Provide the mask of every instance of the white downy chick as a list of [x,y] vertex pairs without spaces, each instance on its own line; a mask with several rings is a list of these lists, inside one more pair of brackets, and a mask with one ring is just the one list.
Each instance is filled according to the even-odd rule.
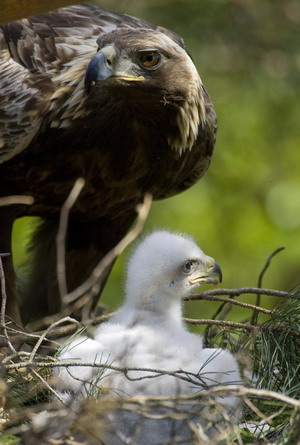
[[[125,303],[111,318],[96,329],[94,339],[80,337],[71,342],[60,356],[60,360],[108,364],[118,368],[141,368],[145,370],[133,370],[125,373],[108,369],[99,373],[99,368],[79,367],[58,368],[54,375],[59,377],[65,386],[79,397],[86,396],[91,390],[90,383],[100,384],[110,391],[107,397],[111,398],[133,396],[172,396],[182,394],[194,394],[216,384],[237,384],[241,381],[237,362],[230,352],[220,349],[203,348],[202,337],[188,331],[182,320],[182,298],[190,294],[193,289],[205,283],[218,284],[222,278],[220,266],[210,257],[205,255],[190,237],[159,230],[151,234],[142,241],[134,252],[129,262],[127,271]],[[217,398],[219,403],[233,414],[237,412],[240,401],[234,397]],[[147,435],[145,426],[136,443],[161,443],[157,432],[155,437]],[[160,374],[159,370],[172,373],[177,370],[176,376],[164,373]],[[122,443],[111,438],[111,443]],[[154,429],[150,425],[149,432]]]

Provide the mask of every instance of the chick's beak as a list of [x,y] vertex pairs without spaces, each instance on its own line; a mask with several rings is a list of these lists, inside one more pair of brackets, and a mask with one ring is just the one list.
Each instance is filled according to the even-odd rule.
[[213,261],[209,261],[200,269],[202,270],[197,270],[189,280],[190,285],[198,284],[214,284],[216,285],[222,282],[222,272],[221,268],[217,262]]

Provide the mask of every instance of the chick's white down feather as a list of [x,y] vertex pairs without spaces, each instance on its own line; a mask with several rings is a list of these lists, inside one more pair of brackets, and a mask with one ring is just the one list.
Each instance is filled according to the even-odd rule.
[[[95,382],[109,390],[109,397],[147,395],[151,396],[187,394],[194,394],[213,385],[219,384],[240,383],[240,376],[237,362],[231,353],[226,350],[203,348],[202,337],[188,331],[182,320],[182,299],[203,282],[215,282],[216,262],[210,257],[206,256],[190,237],[162,231],[153,233],[144,239],[134,252],[129,262],[127,271],[125,303],[110,319],[97,328],[93,339],[82,337],[76,339],[66,346],[59,359],[66,361],[78,361],[107,364],[120,368],[143,368],[144,370],[133,370],[126,373],[110,370],[103,371],[99,380],[99,368],[71,366],[67,368],[58,368],[55,373],[65,388],[71,390],[79,397],[86,396],[91,389],[90,385],[81,382]],[[223,406],[234,412],[240,403],[233,396],[217,399]],[[150,370],[178,371],[177,376],[148,371]]]

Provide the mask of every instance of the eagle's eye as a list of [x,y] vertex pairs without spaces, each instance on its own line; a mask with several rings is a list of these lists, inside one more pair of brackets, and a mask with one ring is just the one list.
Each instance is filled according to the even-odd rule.
[[156,67],[159,63],[161,58],[160,54],[157,52],[145,52],[140,55],[140,60],[143,66],[147,68],[152,68]]
[[183,269],[184,273],[188,274],[192,273],[198,264],[198,261],[196,260],[189,260],[183,265]]

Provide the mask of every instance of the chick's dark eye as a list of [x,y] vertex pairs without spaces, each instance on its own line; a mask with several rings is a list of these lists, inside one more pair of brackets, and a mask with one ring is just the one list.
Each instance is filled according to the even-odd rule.
[[158,65],[160,61],[160,54],[157,52],[154,52],[150,53],[145,53],[140,56],[140,60],[144,67],[149,68],[150,68],[154,67]]
[[196,261],[190,260],[188,261],[184,264],[183,269],[184,273],[191,273],[194,269],[197,263]]

